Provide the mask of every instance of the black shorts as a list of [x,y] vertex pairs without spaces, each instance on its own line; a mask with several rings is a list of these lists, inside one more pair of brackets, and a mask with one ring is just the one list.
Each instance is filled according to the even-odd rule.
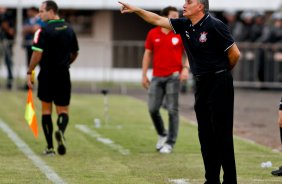
[[52,73],[40,72],[38,78],[38,95],[37,95],[40,100],[46,102],[54,102],[55,105],[62,106],[68,106],[70,102],[71,94],[71,84],[69,71],[67,70],[68,71],[63,71],[55,73]]

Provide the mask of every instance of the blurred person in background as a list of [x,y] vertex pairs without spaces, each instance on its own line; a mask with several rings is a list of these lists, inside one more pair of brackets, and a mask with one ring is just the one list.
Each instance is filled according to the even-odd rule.
[[[255,43],[260,43],[260,40],[262,37],[267,28],[266,29],[265,20],[265,16],[264,12],[258,11],[254,13],[254,21],[252,26],[251,29],[252,34],[250,36],[250,42]],[[260,82],[264,82],[264,76],[265,58],[265,54],[264,49],[260,46],[262,45],[257,45],[259,46],[255,51],[257,55],[258,63],[258,68],[257,75],[258,79]]]
[[253,33],[251,31],[253,24],[253,19],[254,13],[251,11],[244,11],[240,16],[240,17],[242,21],[243,27],[242,25],[240,32],[239,30],[240,34],[234,39],[238,42],[246,42],[250,41],[251,36]]
[[250,36],[250,40],[251,42],[255,42],[262,36],[263,32],[263,31],[265,28],[265,16],[264,12],[260,11],[258,11],[254,13],[253,21],[253,25],[251,27],[251,32],[252,34]]
[[13,47],[15,35],[16,34],[14,20],[13,15],[4,7],[0,7],[0,38],[2,43],[4,55],[4,59],[7,70],[7,77],[6,84],[6,88],[10,90],[12,89],[13,79],[14,78],[13,75]]
[[[172,30],[160,27],[157,27],[150,30],[145,41],[145,51],[142,63],[142,84],[145,89],[148,89],[148,106],[150,115],[156,130],[159,136],[156,146],[156,149],[161,153],[167,154],[172,152],[174,146],[177,138],[179,125],[179,96],[181,81],[187,80],[188,76],[188,61],[187,59],[183,65],[182,58],[184,50],[180,35],[176,35]],[[161,12],[161,16],[169,18],[179,18],[179,14],[176,8],[170,6],[165,8]],[[168,132],[167,132],[162,118],[160,112],[160,108],[164,99],[165,99],[165,105],[168,112],[169,121]],[[153,60],[153,77],[150,82],[147,75],[148,68]]]
[[267,41],[267,42],[272,43],[281,43],[282,39],[282,13],[280,12],[277,12],[273,13],[271,17],[272,17],[272,21],[273,23],[270,29],[270,33],[268,38]]
[[243,29],[243,25],[241,21],[238,20],[237,16],[237,12],[233,10],[228,10],[224,12],[223,11],[223,15],[226,20],[226,23],[229,27],[230,31],[233,36],[235,41],[237,41],[239,38]]
[[[265,24],[261,37],[256,40],[257,43],[267,43],[272,47],[267,47],[267,50],[266,49],[264,50],[269,52],[273,55],[273,59],[267,64],[277,61],[280,63],[282,60],[282,50],[281,46],[282,38],[282,13],[280,12],[275,12],[271,15],[270,19],[269,24]],[[274,80],[271,78],[266,78],[265,73],[265,62],[260,62],[258,76],[260,81],[270,80]],[[268,71],[266,72],[274,73],[273,68],[270,67]],[[281,75],[279,75],[277,80],[281,81],[282,79]]]
[[[42,25],[43,27],[43,23],[38,15],[38,9],[34,7],[30,7],[32,8],[28,8],[26,12],[27,16],[27,17],[24,21],[23,25],[23,29],[22,31],[24,40],[23,41],[23,45],[26,51],[26,64],[28,68],[29,64],[33,50],[32,52],[32,43],[34,34]],[[24,87],[24,89],[28,89],[27,83]]]

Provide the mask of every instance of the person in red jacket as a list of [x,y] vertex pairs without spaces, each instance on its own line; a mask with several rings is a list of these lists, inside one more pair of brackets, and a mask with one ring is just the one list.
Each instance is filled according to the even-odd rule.
[[[142,84],[144,88],[148,89],[148,106],[150,115],[159,136],[159,138],[155,148],[161,153],[171,153],[172,150],[177,138],[179,123],[178,102],[180,87],[180,81],[188,79],[188,59],[183,65],[182,58],[184,50],[180,35],[176,35],[172,30],[160,27],[155,27],[148,32],[145,44],[145,51],[142,63]],[[167,110],[168,110],[169,120],[168,133],[167,131],[160,113],[160,108],[164,99],[165,99]],[[161,16],[169,18],[178,18],[179,14],[176,8],[170,6],[165,8],[161,12]],[[152,62],[153,76],[151,82],[147,76],[147,72],[151,62]]]

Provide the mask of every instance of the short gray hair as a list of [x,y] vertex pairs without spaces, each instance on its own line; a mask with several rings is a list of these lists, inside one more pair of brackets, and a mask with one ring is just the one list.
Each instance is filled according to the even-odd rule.
[[209,0],[198,0],[198,2],[204,5],[204,12],[205,14],[209,12]]

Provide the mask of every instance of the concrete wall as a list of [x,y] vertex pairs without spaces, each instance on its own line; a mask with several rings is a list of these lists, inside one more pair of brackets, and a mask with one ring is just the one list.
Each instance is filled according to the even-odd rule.
[[[96,80],[100,81],[103,80],[110,81],[114,80],[131,81],[140,81],[141,72],[139,74],[140,69],[113,69],[113,45],[112,47],[114,31],[119,32],[118,35],[125,35],[123,38],[119,37],[120,41],[125,39],[126,41],[129,37],[133,40],[143,40],[148,30],[146,27],[141,30],[142,24],[134,25],[136,18],[139,22],[143,22],[137,17],[130,17],[129,20],[120,20],[124,17],[114,18],[114,11],[104,11],[95,11],[93,18],[93,32],[92,36],[84,37],[78,37],[80,50],[78,59],[76,61],[71,67],[72,78],[75,80]],[[26,61],[25,50],[21,46],[21,40],[20,35],[16,40],[13,57],[14,65],[13,71],[15,77],[26,78]],[[6,68],[2,59],[0,59],[0,76],[6,79]],[[123,21],[123,26],[119,23]],[[127,33],[123,32],[127,29]],[[117,11],[115,13],[117,16]]]

